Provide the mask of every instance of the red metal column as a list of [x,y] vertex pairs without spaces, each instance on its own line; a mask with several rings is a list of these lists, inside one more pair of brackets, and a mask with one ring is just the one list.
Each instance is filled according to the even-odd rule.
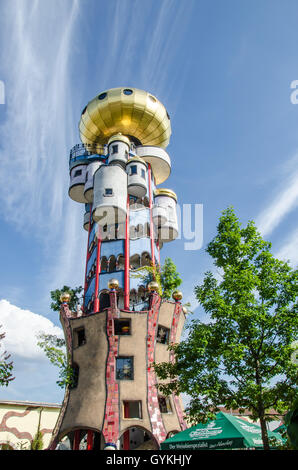
[[74,435],[73,450],[79,450],[80,438],[80,430],[75,430]]
[[128,430],[124,432],[123,437],[123,450],[130,450],[130,443],[129,434],[129,430]]
[[130,239],[129,234],[130,236],[129,229],[129,194],[127,197],[127,211],[126,218],[125,239],[125,262],[124,283],[124,308],[125,310],[129,310],[130,306],[130,284],[129,280],[130,266]]
[[92,215],[91,214],[91,210],[92,208],[90,207],[89,226],[88,232],[87,251],[86,258],[85,273],[85,277],[84,292],[83,303],[83,307],[82,309],[84,313],[85,305],[85,296],[87,288],[87,267],[88,261],[90,257],[89,248],[89,244],[91,229],[91,219]]
[[100,232],[100,228],[98,231],[97,237],[98,235],[97,246],[96,266],[95,281],[95,287],[94,296],[95,294],[93,313],[98,312],[99,310],[99,296],[98,298],[99,290],[99,275],[101,268],[100,257],[101,247]]
[[93,448],[94,432],[92,430],[88,430],[87,435],[87,450],[92,450]]
[[151,249],[151,253],[152,265],[155,266],[155,259],[154,240],[154,231],[152,213],[152,182],[151,177],[152,179],[152,173],[151,166],[152,165],[148,164],[148,180],[149,200],[150,222],[150,233]]

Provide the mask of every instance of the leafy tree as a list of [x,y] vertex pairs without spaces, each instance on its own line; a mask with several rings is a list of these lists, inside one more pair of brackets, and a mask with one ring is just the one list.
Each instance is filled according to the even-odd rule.
[[168,381],[159,386],[165,394],[186,392],[191,398],[187,410],[191,422],[203,421],[213,416],[221,404],[230,409],[250,410],[254,419],[260,421],[264,450],[269,448],[266,421],[271,420],[270,409],[274,409],[282,413],[286,411],[297,394],[298,368],[291,360],[293,349],[290,344],[298,337],[297,292],[297,270],[292,269],[289,264],[274,258],[270,251],[271,244],[263,240],[252,220],[243,229],[232,208],[228,208],[223,213],[218,224],[216,236],[209,244],[206,251],[212,256],[215,266],[221,270],[221,279],[217,280],[211,272],[206,273],[203,283],[195,288],[196,297],[204,309],[210,316],[210,323],[203,323],[199,320],[192,320],[188,326],[189,338],[178,345],[170,345],[176,359],[174,364],[156,364],[155,369],[159,378]]
[[59,368],[59,380],[56,382],[59,387],[64,388],[68,385],[73,387],[75,379],[75,374],[73,368],[69,363],[66,352],[65,347],[65,340],[54,335],[46,334],[42,332],[37,336],[38,340],[38,345],[45,353],[51,363]]
[[82,292],[83,288],[82,286],[76,287],[73,289],[68,286],[63,286],[63,288],[61,289],[57,289],[50,292],[50,295],[53,302],[51,304],[51,309],[58,312],[60,311],[61,303],[60,297],[62,293],[69,293],[71,296],[69,304],[69,309],[71,310],[75,310],[80,298],[80,293]]
[[290,442],[290,443],[293,448],[293,449],[298,450],[298,398],[296,397],[293,404],[288,412],[285,417],[285,423],[287,427],[287,432]]
[[31,442],[30,449],[33,450],[42,450],[43,448],[43,437],[41,431],[37,431],[36,435],[35,435],[33,440]]
[[[11,356],[5,351],[1,353],[0,354],[0,386],[8,386],[8,385],[15,377],[14,378],[12,374],[13,366],[13,362],[9,360]],[[5,333],[0,333],[0,348],[1,346],[1,342],[5,337]],[[0,325],[1,329],[2,325]]]
[[181,285],[182,281],[177,270],[176,266],[173,262],[171,258],[167,257],[163,265],[156,265],[144,266],[135,270],[135,272],[132,272],[132,277],[141,279],[142,283],[146,285],[153,280],[157,282],[159,286],[159,293],[163,299],[170,299],[173,292]]

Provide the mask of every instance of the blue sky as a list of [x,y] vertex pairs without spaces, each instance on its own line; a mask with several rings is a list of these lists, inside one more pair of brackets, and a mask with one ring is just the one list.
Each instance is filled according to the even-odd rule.
[[68,199],[68,152],[79,141],[78,124],[82,108],[99,92],[112,87],[129,86],[147,90],[159,98],[166,107],[171,117],[172,135],[168,150],[172,163],[172,174],[164,185],[177,192],[179,204],[203,204],[203,248],[195,251],[185,251],[183,238],[164,246],[161,257],[170,256],[174,260],[183,279],[184,301],[191,301],[197,315],[202,315],[193,296],[194,286],[200,283],[206,270],[213,266],[204,249],[215,234],[219,215],[231,204],[243,224],[253,218],[265,239],[272,241],[274,254],[296,266],[298,262],[298,131],[298,106],[291,102],[291,82],[298,79],[298,5],[296,0],[13,0],[0,0],[0,79],[5,87],[5,103],[0,105],[0,250],[1,255],[0,290],[0,322],[6,331],[6,347],[13,356],[16,380],[8,387],[0,389],[0,399],[60,402],[64,394],[55,384],[57,373],[36,347],[35,333],[40,330],[60,334],[59,317],[50,310],[50,290],[65,284],[75,286],[83,284],[86,232],[82,230],[83,207]]

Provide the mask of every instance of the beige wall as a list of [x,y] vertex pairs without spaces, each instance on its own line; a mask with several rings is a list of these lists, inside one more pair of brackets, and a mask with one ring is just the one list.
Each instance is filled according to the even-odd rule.
[[52,435],[52,431],[54,427],[58,417],[60,409],[60,405],[55,405],[39,403],[19,402],[14,402],[2,401],[0,404],[0,445],[7,444],[16,450],[24,448],[25,449],[30,449],[30,445],[38,429],[39,419],[40,416],[40,430],[43,435],[43,450],[47,447],[50,441]]
[[74,318],[70,320],[72,335],[74,335],[74,330],[81,327],[85,328],[86,343],[79,347],[73,349],[73,363],[79,364],[79,379],[77,387],[71,391],[59,434],[60,436],[65,434],[72,429],[87,428],[99,431],[103,422],[104,414],[104,407],[106,394],[105,375],[106,362],[108,347],[106,333],[106,312],[101,312],[87,317]]

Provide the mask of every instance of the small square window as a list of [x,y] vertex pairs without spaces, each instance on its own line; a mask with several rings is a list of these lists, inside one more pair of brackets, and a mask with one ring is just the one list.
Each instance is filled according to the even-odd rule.
[[113,194],[113,189],[111,188],[105,188],[105,194],[103,195],[108,196],[112,196]]
[[124,419],[142,419],[142,402],[140,401],[123,401],[123,415]]
[[131,320],[129,319],[114,319],[114,334],[117,335],[130,335],[131,333]]
[[132,165],[131,168],[130,176],[131,175],[133,175],[137,174],[137,166],[136,165]]
[[82,175],[82,170],[80,169],[76,170],[74,173],[74,177],[76,177]]
[[161,413],[172,413],[172,409],[170,399],[169,397],[163,397],[159,396],[158,398],[159,406]]
[[120,357],[116,358],[116,379],[119,380],[133,380],[133,357]]
[[85,328],[81,327],[74,330],[74,345],[75,347],[79,347],[85,344],[86,343]]
[[156,341],[162,344],[168,344],[169,338],[169,329],[164,327],[160,325],[159,324],[157,334]]
[[145,178],[145,171],[143,168],[141,171],[141,175],[144,180]]
[[118,153],[118,145],[113,145],[112,148],[112,154]]

